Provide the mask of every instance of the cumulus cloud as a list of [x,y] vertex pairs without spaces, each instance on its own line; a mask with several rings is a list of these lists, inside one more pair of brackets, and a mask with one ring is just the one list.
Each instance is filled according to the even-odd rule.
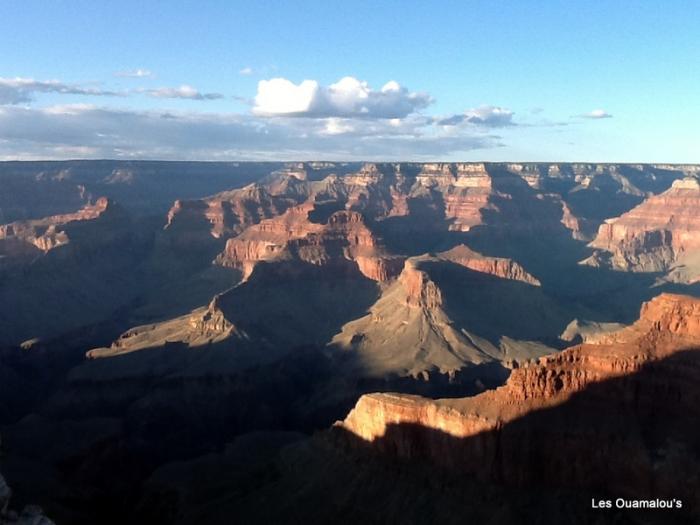
[[151,96],[157,98],[172,98],[179,99],[202,100],[214,100],[223,98],[225,95],[218,93],[202,93],[193,87],[188,85],[182,85],[178,87],[164,87],[148,90],[139,90]]
[[595,109],[591,111],[578,116],[583,118],[594,119],[599,119],[612,118],[613,115],[603,109]]
[[270,119],[241,114],[118,110],[85,105],[64,105],[45,108],[14,106],[0,107],[0,159],[70,158],[127,158],[189,160],[317,159],[420,160],[479,149],[499,146],[497,137],[464,133],[447,134],[429,118],[418,115],[403,119],[324,118],[314,119],[282,118]]
[[[55,80],[39,81],[28,78],[0,78],[0,159],[101,158],[128,158],[190,160],[318,159],[377,160],[421,160],[500,146],[499,137],[490,134],[491,128],[510,125],[513,113],[509,110],[492,106],[477,108],[441,121],[420,111],[432,102],[428,94],[410,91],[393,80],[377,90],[351,76],[325,87],[310,79],[297,84],[281,77],[259,82],[256,99],[249,101],[253,109],[247,113],[224,113],[126,109],[88,104],[58,104],[47,107],[27,106],[38,93],[49,93],[102,96],[127,96],[142,95],[162,99],[212,100],[224,98],[222,94],[202,92],[189,85],[156,88],[136,87],[117,92],[87,85],[71,84]],[[123,75],[143,78],[151,74],[146,70],[135,70]]]
[[394,81],[387,82],[380,90],[373,90],[366,82],[347,76],[328,86],[323,86],[314,80],[305,80],[298,85],[284,78],[277,78],[259,81],[253,113],[263,116],[311,117],[319,118],[328,117],[350,117],[370,119],[383,119],[402,118],[428,106],[432,100],[427,94],[419,92],[411,92]]
[[253,74],[254,70],[250,67],[245,67],[239,70],[239,74],[244,76],[248,76],[252,74]]
[[467,110],[464,114],[458,114],[439,120],[438,124],[444,126],[456,126],[463,123],[467,123],[479,126],[490,127],[503,127],[515,125],[513,118],[514,113],[508,109],[497,106],[486,105]]
[[64,83],[57,80],[41,81],[30,78],[17,77],[13,78],[0,78],[0,104],[20,104],[32,101],[34,93],[51,93],[75,95],[102,96],[123,96],[123,93],[96,88]]
[[146,69],[138,68],[139,69],[119,71],[114,74],[118,77],[133,78],[146,78],[156,76],[150,70]]

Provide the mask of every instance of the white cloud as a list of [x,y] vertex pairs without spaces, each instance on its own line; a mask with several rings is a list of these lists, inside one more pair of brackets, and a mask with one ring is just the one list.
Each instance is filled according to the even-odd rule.
[[333,117],[325,120],[325,126],[321,132],[328,135],[336,135],[349,133],[353,132],[355,128],[349,120]]
[[432,100],[426,93],[411,92],[394,81],[387,82],[380,90],[374,90],[365,82],[349,76],[326,87],[313,80],[305,80],[298,85],[284,78],[277,78],[259,81],[253,113],[264,116],[313,117],[317,118],[334,117],[385,118],[383,119],[402,118],[426,107]]
[[19,104],[31,101],[35,93],[51,93],[75,95],[102,96],[123,96],[125,93],[121,93],[88,86],[84,86],[69,84],[56,80],[40,81],[30,78],[17,77],[13,78],[4,78],[0,77],[0,104]]
[[140,68],[133,70],[127,70],[116,72],[115,76],[119,77],[132,78],[146,78],[155,76],[153,72],[147,69]]
[[193,87],[188,85],[182,85],[174,88],[170,87],[164,87],[148,90],[138,90],[156,98],[172,98],[196,100],[211,100],[220,99],[224,97],[221,93],[202,93]]
[[289,80],[282,78],[276,78],[269,80],[263,80],[258,83],[258,88],[253,111],[258,114],[265,115],[282,115],[289,116],[307,113],[311,111],[318,96],[319,86],[316,81],[306,80],[297,86]]
[[251,67],[245,67],[241,69],[240,68],[239,73],[240,75],[247,76],[252,75],[254,71]]
[[438,124],[444,126],[455,126],[465,123],[487,127],[503,127],[515,125],[513,118],[514,113],[509,109],[501,107],[488,105],[477,107],[468,110],[462,114],[455,115],[439,120]]
[[168,112],[105,109],[88,105],[67,105],[40,109],[17,106],[5,106],[0,112],[0,158],[11,159],[92,158],[126,158],[192,160],[316,159],[421,160],[473,150],[498,146],[498,137],[475,135],[467,129],[460,133],[445,133],[428,118],[419,115],[392,121],[387,119],[343,118],[313,119],[283,118],[270,119],[241,114],[222,113]]
[[89,104],[65,104],[63,105],[55,105],[44,108],[43,111],[48,114],[55,115],[74,115],[82,113],[88,111],[97,109],[97,107],[93,105]]
[[578,116],[583,118],[596,119],[600,119],[611,118],[614,116],[603,109],[595,109],[587,113]]

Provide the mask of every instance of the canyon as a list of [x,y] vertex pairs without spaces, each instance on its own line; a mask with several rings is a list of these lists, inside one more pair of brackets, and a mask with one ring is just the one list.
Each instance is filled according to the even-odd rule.
[[[698,268],[693,266],[693,259],[699,247],[697,237],[694,233],[698,227],[697,207],[700,203],[700,181],[693,176],[673,181],[672,187],[660,194],[649,198],[633,209],[618,217],[606,220],[601,226],[590,246],[601,249],[593,255],[591,260],[593,264],[608,264],[616,269],[644,272],[669,272],[683,278],[690,283],[700,279],[700,275],[696,275]],[[690,262],[690,272],[682,272]]]
[[[549,163],[368,163],[296,162],[207,163],[127,161],[0,162],[0,470],[13,490],[13,507],[38,504],[58,523],[223,523],[233,515],[248,523],[308,521],[313,509],[332,521],[343,508],[348,523],[379,516],[383,522],[421,523],[430,512],[447,522],[462,509],[490,523],[510,523],[532,495],[555,494],[545,506],[564,522],[589,523],[587,496],[681,497],[686,510],[665,517],[681,524],[697,512],[697,350],[700,346],[700,167],[692,165]],[[385,491],[397,499],[385,508],[366,502]],[[474,500],[461,507],[446,495],[462,491]],[[619,519],[611,514],[597,517],[605,523]]]
[[[423,456],[432,463],[483,479],[511,484],[550,483],[591,489],[604,487],[607,492],[630,497],[677,497],[697,509],[697,492],[677,472],[683,449],[697,443],[697,392],[693,389],[699,370],[696,356],[700,341],[700,299],[664,293],[643,305],[639,320],[631,326],[561,352],[525,362],[515,368],[504,386],[469,398],[430,400],[414,396],[387,394],[363,395],[345,420],[336,424],[336,428],[354,434],[378,449],[406,459]],[[657,427],[662,421],[682,428],[668,441]],[[689,461],[697,461],[697,456],[685,456],[683,469],[697,470]],[[585,450],[584,436],[592,448]],[[654,395],[663,390],[663,399]],[[556,448],[545,445],[556,441]]]

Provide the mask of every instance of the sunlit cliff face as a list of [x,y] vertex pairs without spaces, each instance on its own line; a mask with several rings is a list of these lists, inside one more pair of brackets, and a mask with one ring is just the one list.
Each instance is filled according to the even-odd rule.
[[575,394],[585,390],[594,384],[634,375],[648,365],[692,348],[700,348],[700,299],[668,294],[664,294],[643,305],[640,318],[635,324],[618,332],[599,337],[596,341],[530,362],[526,362],[514,369],[505,386],[469,399],[435,401],[417,397],[392,394],[374,394],[363,396],[345,420],[336,424],[369,442],[384,438],[389,427],[408,424],[441,431],[451,436],[464,438],[497,429],[532,412],[564,404]]

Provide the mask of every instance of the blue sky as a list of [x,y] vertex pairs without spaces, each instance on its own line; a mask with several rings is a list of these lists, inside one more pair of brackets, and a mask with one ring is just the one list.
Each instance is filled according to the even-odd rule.
[[697,162],[700,149],[700,37],[695,26],[700,18],[700,2],[493,1],[471,2],[232,2],[77,2],[34,2],[4,1],[0,6],[0,158],[150,158],[212,160],[263,159],[472,160],[563,160],[647,162]]

